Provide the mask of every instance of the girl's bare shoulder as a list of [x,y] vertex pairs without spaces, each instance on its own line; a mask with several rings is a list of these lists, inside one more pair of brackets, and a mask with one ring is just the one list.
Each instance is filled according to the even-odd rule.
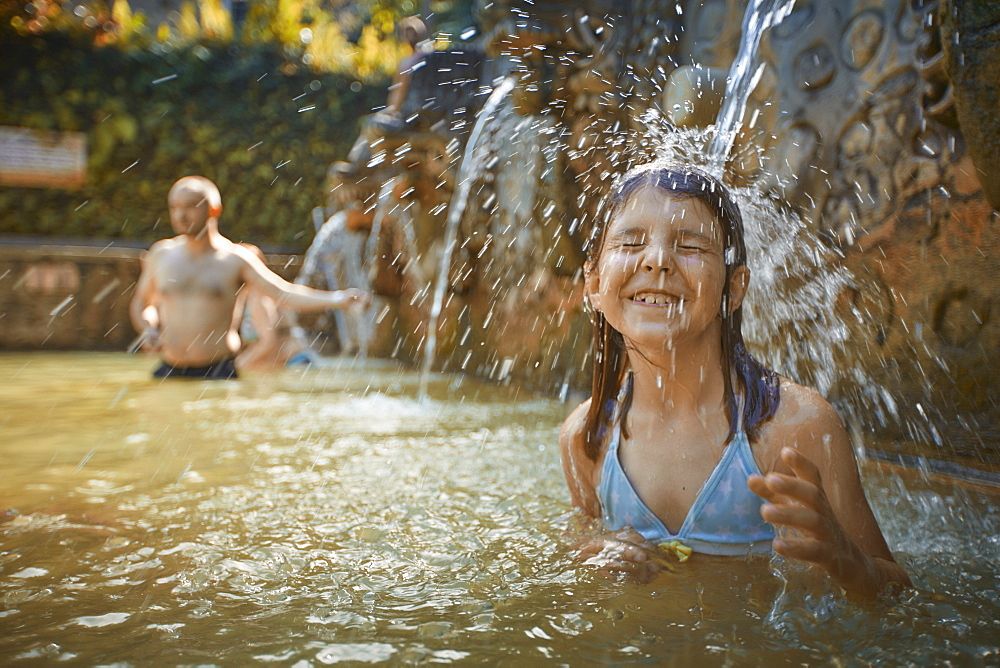
[[833,406],[818,392],[782,377],[780,388],[780,404],[775,414],[759,431],[760,454],[764,470],[773,470],[783,447],[791,447],[800,451],[808,457],[829,456],[831,446],[836,448],[849,443],[843,423]]
[[788,428],[818,421],[826,423],[832,420],[840,425],[840,420],[831,404],[817,391],[782,377],[781,382],[779,407],[773,423]]

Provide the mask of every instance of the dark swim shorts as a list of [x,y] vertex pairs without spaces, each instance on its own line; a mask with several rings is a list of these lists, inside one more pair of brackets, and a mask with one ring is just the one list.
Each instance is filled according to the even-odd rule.
[[216,380],[237,379],[237,373],[233,359],[226,359],[211,365],[200,367],[174,367],[164,362],[153,371],[153,378],[182,378],[200,380]]

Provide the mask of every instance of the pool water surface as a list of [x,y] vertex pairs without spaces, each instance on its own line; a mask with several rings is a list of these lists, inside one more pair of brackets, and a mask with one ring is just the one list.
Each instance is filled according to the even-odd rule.
[[573,664],[833,664],[996,665],[1000,663],[999,496],[991,490],[866,463],[861,467],[869,498],[897,558],[914,580],[915,588],[872,604],[853,604],[795,565],[773,561],[696,556],[645,585],[608,579],[571,557],[572,538],[585,530],[571,512],[558,456],[557,433],[571,405],[458,376],[436,375],[425,400],[417,400],[418,373],[389,361],[331,362],[323,368],[252,375],[234,382],[153,381],[151,357],[107,353],[3,353],[0,367],[0,665],[235,665],[263,663],[301,667],[345,663]]

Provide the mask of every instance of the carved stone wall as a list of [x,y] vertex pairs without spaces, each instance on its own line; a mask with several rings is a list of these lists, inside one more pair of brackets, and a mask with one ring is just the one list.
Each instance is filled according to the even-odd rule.
[[[956,439],[977,439],[977,431],[995,429],[997,382],[990,363],[1000,352],[997,214],[987,196],[998,153],[995,93],[999,88],[998,10],[967,0],[798,0],[791,15],[763,36],[760,53],[764,69],[743,117],[744,125],[729,162],[727,180],[738,185],[751,184],[801,212],[828,246],[835,248],[858,278],[857,287],[841,297],[841,307],[862,313],[862,330],[853,334],[876,383],[884,384],[898,397],[901,423],[935,427],[903,433],[922,440],[946,428],[978,419],[981,425],[949,432]],[[654,107],[669,115],[660,92],[677,66],[695,65],[727,71],[737,51],[745,0],[616,3],[507,0],[482,4],[490,54],[513,59],[521,82],[515,101],[520,112],[556,118],[563,140],[562,203],[565,220],[584,219],[632,147],[615,140],[629,129],[641,136],[641,112]]]
[[[995,424],[997,381],[990,362],[1000,351],[998,217],[982,185],[990,162],[975,157],[998,149],[995,104],[988,113],[982,99],[995,101],[1000,63],[997,46],[976,45],[985,36],[949,33],[947,28],[972,14],[974,3],[892,0],[798,1],[791,16],[766,34],[760,49],[765,70],[744,114],[744,126],[729,167],[733,180],[752,182],[803,212],[827,243],[843,251],[845,264],[859,276],[859,288],[848,300],[866,313],[867,331],[859,332],[858,348],[868,355],[874,382],[883,383],[901,398],[903,421],[920,421],[924,412],[935,412],[935,424],[954,424],[970,413],[981,417],[986,432]],[[720,28],[710,21],[694,21],[709,26],[702,35],[697,27],[687,37],[695,44],[711,41]],[[961,97],[978,99],[978,116],[961,120]],[[975,438],[976,429],[951,431],[956,438]],[[949,72],[964,71],[965,79],[949,78]],[[952,44],[949,59],[941,44]]]
[[967,0],[942,0],[939,11],[942,33],[941,49],[944,56],[944,72],[953,88],[956,114],[987,195],[994,208],[1000,208],[1000,124],[993,122],[1000,103],[1000,2],[971,2]]

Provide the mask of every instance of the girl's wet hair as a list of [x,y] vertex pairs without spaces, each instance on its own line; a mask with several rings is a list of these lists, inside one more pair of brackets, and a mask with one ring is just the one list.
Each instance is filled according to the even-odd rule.
[[[627,173],[615,184],[605,204],[605,214],[600,217],[586,248],[588,267],[596,271],[608,225],[623,205],[643,186],[652,187],[676,199],[696,199],[704,203],[722,228],[725,266],[725,286],[722,298],[722,348],[725,404],[730,424],[726,444],[742,429],[751,440],[756,438],[759,427],[776,413],[780,400],[778,374],[759,363],[747,350],[742,336],[742,305],[729,313],[731,277],[736,268],[746,265],[746,250],[742,217],[739,209],[721,182],[710,176],[690,169],[671,166],[644,166]],[[585,452],[592,459],[596,459],[611,421],[625,375],[627,358],[624,340],[621,334],[611,326],[600,312],[594,312],[594,369],[591,400],[585,426]],[[628,435],[626,418],[632,399],[631,388],[626,388],[619,415],[624,435]]]

